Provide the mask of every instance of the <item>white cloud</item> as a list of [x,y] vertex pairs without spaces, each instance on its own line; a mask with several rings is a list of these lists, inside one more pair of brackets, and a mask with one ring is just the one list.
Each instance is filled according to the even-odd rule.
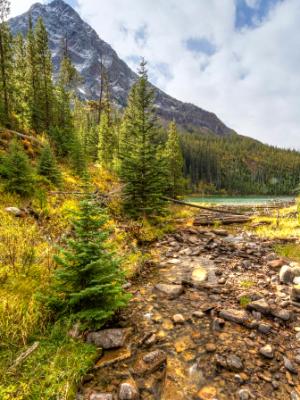
[[[135,69],[137,56],[144,56],[149,62],[150,74],[157,85],[173,96],[181,100],[191,102],[205,109],[215,112],[226,124],[242,134],[248,135],[272,144],[300,148],[300,76],[299,72],[300,56],[298,49],[300,41],[300,0],[274,1],[274,6],[268,16],[254,28],[235,29],[236,3],[243,0],[222,0],[222,6],[219,0],[151,0],[77,0],[78,5],[77,9],[85,20],[97,31],[100,37],[112,45],[122,59],[127,60],[130,66]],[[209,40],[217,50],[213,55],[188,50],[185,44],[188,38]],[[15,14],[24,11],[33,2],[28,0],[13,0]],[[261,0],[246,0],[248,5],[258,11]],[[139,36],[138,32],[145,32],[144,38]]]

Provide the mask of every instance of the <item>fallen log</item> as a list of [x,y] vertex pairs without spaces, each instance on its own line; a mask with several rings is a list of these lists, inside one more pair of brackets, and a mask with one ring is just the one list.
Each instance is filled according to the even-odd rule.
[[193,225],[196,226],[211,226],[216,224],[225,225],[244,223],[251,221],[251,219],[249,216],[239,215],[233,215],[231,216],[203,216],[195,218]]
[[187,206],[191,207],[205,210],[212,211],[216,213],[219,213],[233,215],[239,215],[243,216],[243,214],[226,210],[219,209],[211,207],[202,206],[191,203],[185,202],[180,200],[174,199],[168,197],[162,196],[164,197],[160,197],[164,200],[172,202],[176,204]]
[[29,357],[39,346],[39,342],[37,341],[38,342],[34,342],[32,346],[30,346],[27,350],[20,354],[18,358],[16,359],[14,363],[10,368],[10,370],[12,370],[16,369],[19,365],[23,363],[25,359]]
[[0,128],[0,133],[2,133],[7,132],[23,139],[28,139],[37,143],[40,145],[43,145],[43,142],[40,140],[32,136],[20,133],[16,131],[8,129],[4,129]]

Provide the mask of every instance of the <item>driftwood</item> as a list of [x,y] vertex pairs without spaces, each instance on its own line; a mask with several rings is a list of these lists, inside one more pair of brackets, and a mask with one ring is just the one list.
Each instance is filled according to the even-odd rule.
[[24,139],[28,139],[33,141],[39,144],[39,145],[43,145],[43,142],[36,138],[32,136],[20,133],[16,131],[8,129],[4,129],[0,128],[0,133],[2,133],[7,132]]
[[39,346],[39,342],[37,341],[38,342],[34,342],[32,346],[30,346],[27,350],[20,354],[18,358],[16,359],[14,363],[10,369],[12,370],[16,369],[19,365],[23,363],[23,361],[31,355]]
[[197,205],[192,203],[185,202],[180,200],[174,199],[167,197],[162,197],[163,200],[169,201],[174,203],[191,207],[205,210],[212,211],[216,213],[219,213],[233,215],[244,215],[237,212],[235,212],[209,207]]
[[231,224],[246,223],[252,220],[249,216],[239,215],[234,215],[230,216],[202,216],[195,218],[193,225],[196,226],[211,226],[216,224],[229,225]]

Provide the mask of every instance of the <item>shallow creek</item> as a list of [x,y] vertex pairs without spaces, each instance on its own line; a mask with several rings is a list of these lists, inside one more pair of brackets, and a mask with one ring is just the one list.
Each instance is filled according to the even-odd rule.
[[[298,375],[292,374],[282,366],[282,355],[294,356],[298,345],[295,345],[293,328],[296,322],[288,326],[281,321],[260,315],[256,315],[261,325],[272,325],[268,334],[257,330],[257,323],[254,328],[219,319],[219,310],[226,308],[235,308],[240,310],[239,296],[244,290],[237,283],[241,278],[253,281],[255,285],[248,293],[270,294],[270,302],[277,304],[274,293],[279,291],[268,275],[264,276],[259,260],[265,266],[265,256],[272,251],[268,243],[256,243],[251,239],[240,239],[209,234],[200,236],[191,231],[168,239],[156,245],[160,260],[146,271],[143,276],[128,289],[133,296],[129,306],[121,315],[114,328],[128,328],[128,338],[123,348],[104,351],[92,372],[85,378],[78,397],[90,400],[111,399],[107,397],[100,397],[101,393],[111,394],[113,399],[118,399],[118,389],[122,382],[134,382],[140,397],[124,397],[124,399],[171,400],[181,400],[278,399],[287,399],[298,400],[296,387],[300,388]],[[149,353],[161,349],[166,356],[166,361],[143,373],[139,373],[139,360]],[[183,293],[171,297],[154,288],[160,283],[183,285]],[[271,342],[276,354],[274,358],[263,358],[258,349]],[[246,259],[257,268],[241,270]]]

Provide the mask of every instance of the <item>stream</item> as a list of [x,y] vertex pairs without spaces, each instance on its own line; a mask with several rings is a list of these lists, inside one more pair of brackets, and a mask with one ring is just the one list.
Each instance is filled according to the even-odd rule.
[[240,227],[232,234],[222,229],[184,228],[153,245],[153,250],[157,256],[143,271],[141,276],[127,288],[132,294],[132,299],[127,309],[122,312],[117,322],[106,329],[88,334],[87,340],[105,349],[90,373],[84,377],[77,396],[78,400],[175,400],[283,399],[300,400],[300,382],[298,372],[300,361],[300,330],[298,298],[291,300],[292,282],[282,282],[279,276],[283,265],[300,274],[300,267],[287,260],[281,259],[273,252],[274,241],[263,240],[246,233]]

